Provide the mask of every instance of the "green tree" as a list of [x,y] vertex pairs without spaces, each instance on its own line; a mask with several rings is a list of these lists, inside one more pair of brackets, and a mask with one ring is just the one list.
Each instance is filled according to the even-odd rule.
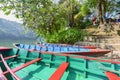
[[32,29],[38,36],[41,36],[47,38],[49,35],[58,33],[61,29],[63,29],[66,24],[67,26],[67,23],[63,15],[64,12],[65,14],[64,10],[60,10],[59,6],[58,6],[50,0],[5,0],[0,2],[3,4],[2,9],[5,13],[5,14],[9,14],[11,10],[15,10],[15,13],[16,17],[24,19],[23,20],[23,24],[24,24],[26,28]]
[[[17,18],[22,18],[23,20],[23,24],[26,26],[24,27],[32,30],[39,36],[46,38],[47,40],[51,40],[51,41],[57,38],[60,33],[62,33],[62,31],[68,31],[65,29],[68,29],[68,23],[71,29],[72,28],[76,27],[80,29],[83,28],[84,24],[83,25],[84,16],[89,14],[89,8],[84,7],[88,4],[84,4],[84,6],[82,6],[78,0],[68,0],[62,1],[58,4],[55,3],[51,0],[1,0],[0,2],[2,5],[1,7],[4,12],[8,15],[12,10],[16,11],[13,13],[15,14]],[[69,30],[67,33],[68,34]],[[70,33],[72,34],[71,31]]]

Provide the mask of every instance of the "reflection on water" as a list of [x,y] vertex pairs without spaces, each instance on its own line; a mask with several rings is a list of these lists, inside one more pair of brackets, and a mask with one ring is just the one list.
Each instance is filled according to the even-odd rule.
[[17,43],[30,44],[35,44],[36,40],[0,40],[0,46],[11,47],[13,47],[13,43]]

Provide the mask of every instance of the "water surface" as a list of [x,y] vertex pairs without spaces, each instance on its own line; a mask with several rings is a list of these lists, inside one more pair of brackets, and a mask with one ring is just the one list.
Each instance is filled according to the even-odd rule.
[[35,44],[36,40],[0,40],[0,46],[11,47],[13,47],[13,43],[17,43],[30,44]]

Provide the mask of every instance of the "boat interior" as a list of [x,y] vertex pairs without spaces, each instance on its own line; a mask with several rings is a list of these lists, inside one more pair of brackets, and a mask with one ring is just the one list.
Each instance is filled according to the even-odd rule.
[[25,50],[26,49],[9,48],[11,49],[5,50],[0,50],[0,65],[1,67],[0,72],[2,73],[4,80],[25,80],[108,80],[107,76],[106,75],[107,71],[114,72],[117,76],[120,72],[118,72],[120,69],[120,62],[115,61],[111,60],[101,59],[91,57],[66,54],[60,54],[46,53],[42,52]]

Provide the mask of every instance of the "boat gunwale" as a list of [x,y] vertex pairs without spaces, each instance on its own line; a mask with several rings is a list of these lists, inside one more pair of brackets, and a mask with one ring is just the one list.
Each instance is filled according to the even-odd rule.
[[43,54],[49,54],[54,55],[63,56],[75,58],[82,58],[88,60],[93,60],[101,62],[106,62],[116,64],[120,64],[120,61],[116,61],[113,59],[108,59],[110,60],[106,59],[103,59],[91,57],[79,55],[71,55],[67,53],[58,53],[56,54],[52,52],[46,51],[39,51],[33,50],[29,50],[27,51],[33,52],[37,52]]
[[[106,54],[110,52],[111,52],[111,50],[105,49],[99,50],[101,49],[92,49],[86,48],[84,49],[89,49],[90,51],[91,52],[86,51],[82,52],[78,51],[78,52],[71,51],[73,52],[56,52],[48,51],[44,51],[33,49],[29,49],[27,50],[34,51],[39,51],[43,52],[56,53],[60,53],[73,54],[82,54],[86,55],[91,54],[99,54],[97,53],[101,54],[100,53],[102,54]],[[13,46],[16,48],[21,49],[25,49],[23,48],[17,47],[21,44],[19,43],[13,43]],[[29,43],[28,45],[30,46]],[[44,46],[47,47],[49,46]],[[41,47],[43,47],[42,45]],[[24,45],[25,45],[25,44],[24,43]],[[36,46],[36,45],[35,44],[35,46]]]
[[[29,48],[29,50],[21,48],[16,47],[18,48],[15,49],[21,49],[26,50],[30,52],[36,52],[44,54],[49,54],[54,55],[52,54],[62,56],[67,56],[75,58],[82,58],[88,60],[93,60],[103,62],[107,62],[115,64],[120,64],[120,61],[116,61],[112,59],[109,60],[96,58],[86,56],[76,55],[71,55],[67,53],[60,53],[54,54],[56,53],[48,51],[44,51],[30,50]],[[82,52],[81,51],[81,53],[82,53]]]
[[[87,46],[89,45],[85,46],[74,45],[68,44],[58,44],[56,45],[65,46],[73,46],[81,48],[94,49],[98,48],[95,46]],[[37,41],[36,45],[41,46],[47,47],[47,46],[42,44],[38,42]],[[53,44],[54,46],[54,43],[45,43],[50,45]]]
[[10,73],[16,80],[21,80],[9,67],[5,61],[1,53],[0,56],[3,63],[6,68]]
[[[37,54],[46,54],[54,55],[61,56],[65,56],[66,58],[70,57],[75,58],[81,58],[87,60],[93,60],[101,62],[107,62],[116,64],[120,64],[120,62],[115,61],[111,59],[111,60],[100,59],[98,58],[90,57],[77,55],[64,54],[62,53],[63,54],[59,53],[60,54],[48,53],[46,50],[46,53],[43,52],[45,51],[41,52],[28,50],[25,51],[30,52],[37,52]],[[17,50],[19,50],[18,47]],[[23,50],[25,50],[24,48]],[[68,62],[67,60],[66,62]],[[13,49],[14,49],[14,48],[13,47]],[[39,57],[40,57],[40,56],[39,55]]]

